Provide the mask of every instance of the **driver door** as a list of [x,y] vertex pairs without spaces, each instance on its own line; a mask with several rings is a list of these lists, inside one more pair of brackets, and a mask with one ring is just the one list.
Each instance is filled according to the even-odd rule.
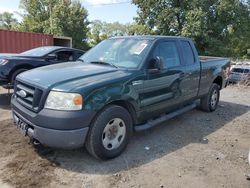
[[185,67],[182,65],[180,56],[178,43],[174,40],[163,40],[158,43],[155,48],[153,54],[153,59],[157,56],[161,58],[163,63],[163,69],[155,73],[147,73],[147,79],[144,83],[144,96],[142,102],[142,106],[147,116],[154,116],[171,110],[175,106],[181,103],[183,95],[181,88],[183,75],[184,75]]

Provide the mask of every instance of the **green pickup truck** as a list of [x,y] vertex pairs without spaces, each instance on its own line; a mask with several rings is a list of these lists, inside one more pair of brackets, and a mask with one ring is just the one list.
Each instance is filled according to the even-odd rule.
[[156,36],[129,36],[111,38],[102,42],[90,50],[75,62],[52,65],[31,70],[21,74],[17,78],[11,103],[14,122],[24,135],[28,136],[40,144],[54,148],[72,149],[85,146],[89,153],[99,159],[109,159],[120,155],[127,145],[133,131],[140,131],[152,128],[162,122],[196,107],[197,100],[200,100],[200,108],[205,111],[210,112],[215,110],[219,101],[220,90],[226,86],[230,65],[230,60],[225,58],[203,57],[198,57],[196,49],[191,39],[180,37]]

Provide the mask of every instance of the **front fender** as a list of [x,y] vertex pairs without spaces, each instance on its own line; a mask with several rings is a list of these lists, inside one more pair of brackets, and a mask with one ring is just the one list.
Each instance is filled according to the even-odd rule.
[[137,111],[139,108],[140,101],[139,98],[139,94],[137,89],[131,85],[127,85],[123,84],[122,85],[118,84],[116,85],[108,86],[100,88],[92,92],[85,100],[85,106],[84,104],[85,109],[91,109],[97,111],[101,110],[103,107],[113,102],[118,101],[124,101],[128,102],[133,105],[134,109]]

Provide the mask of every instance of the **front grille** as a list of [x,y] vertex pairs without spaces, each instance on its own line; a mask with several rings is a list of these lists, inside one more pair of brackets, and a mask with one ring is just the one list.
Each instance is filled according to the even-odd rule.
[[43,92],[41,89],[31,86],[27,84],[23,83],[19,81],[17,81],[15,87],[15,95],[17,102],[24,106],[25,107],[33,111],[37,112],[39,109],[39,107]]

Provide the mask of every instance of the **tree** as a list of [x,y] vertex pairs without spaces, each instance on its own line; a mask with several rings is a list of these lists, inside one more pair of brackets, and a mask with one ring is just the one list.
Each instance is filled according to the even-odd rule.
[[150,29],[150,28],[145,25],[134,23],[130,24],[128,26],[128,31],[129,35],[146,35],[155,34],[155,31]]
[[4,13],[0,14],[0,28],[5,29],[12,30],[16,30],[18,23],[17,19],[15,19],[13,14],[8,12],[2,12]]
[[151,34],[155,33],[147,27],[146,26],[134,23],[128,24],[122,24],[118,22],[109,23],[100,21],[101,20],[95,20],[91,22],[90,26],[90,30],[88,36],[90,45],[93,46],[102,41],[108,38],[117,36],[136,35],[141,35]]
[[129,33],[129,29],[130,25],[128,24],[122,24],[118,22],[111,23],[103,22],[99,20],[93,20],[90,25],[89,40],[90,43],[92,47],[101,41],[111,37],[128,35]]
[[72,37],[74,47],[82,49],[87,49],[88,47],[86,41],[88,29],[88,25],[89,23],[87,18],[88,14],[86,9],[81,5],[80,1],[66,0],[22,0],[20,6],[26,13],[23,18],[23,22],[21,23],[20,30],[22,31],[37,32],[56,35],[59,36],[65,36]]
[[90,46],[94,46],[103,40],[107,39],[108,38],[107,34],[104,33],[105,28],[104,28],[105,23],[99,20],[95,20],[90,23],[90,24],[88,36],[89,40],[88,43],[89,41]]
[[133,0],[133,3],[138,6],[138,16],[135,21],[139,24],[144,25],[152,30],[154,29],[156,34],[165,35],[180,35],[193,38],[198,48],[199,52],[205,55],[214,55],[238,57],[243,57],[246,53],[246,49],[250,48],[250,36],[249,38],[250,30],[250,10],[249,1],[231,0],[223,0],[221,1],[215,0],[150,0],[146,1],[142,0]]

